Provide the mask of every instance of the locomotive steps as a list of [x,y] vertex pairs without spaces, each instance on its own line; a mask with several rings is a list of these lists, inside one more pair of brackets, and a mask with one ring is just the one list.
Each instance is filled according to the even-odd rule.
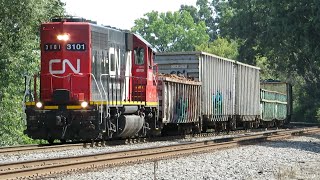
[[146,161],[153,161],[191,154],[197,153],[201,153],[219,149],[228,148],[242,145],[271,140],[277,140],[291,137],[295,135],[306,134],[320,132],[320,128],[308,128],[306,129],[300,129],[284,131],[271,132],[249,135],[243,135],[231,138],[223,138],[216,140],[183,143],[174,145],[132,150],[108,153],[104,153],[82,156],[51,159],[45,159],[41,160],[20,162],[4,164],[0,164],[0,179],[31,178],[36,178],[52,176],[56,174],[67,173],[74,171],[79,171],[110,167],[111,166],[128,164],[133,163],[138,163]]

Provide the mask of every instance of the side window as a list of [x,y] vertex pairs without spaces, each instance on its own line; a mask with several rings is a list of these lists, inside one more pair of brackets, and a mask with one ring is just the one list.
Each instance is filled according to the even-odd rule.
[[118,60],[118,56],[117,52],[114,47],[110,47],[109,50],[109,74],[112,75],[116,75],[117,71],[116,73],[118,62],[117,62]]
[[135,63],[137,65],[143,65],[144,63],[144,49],[142,48],[136,48],[134,49]]
[[152,68],[152,60],[151,62],[152,58],[152,52],[149,48],[148,61],[148,65],[151,70]]

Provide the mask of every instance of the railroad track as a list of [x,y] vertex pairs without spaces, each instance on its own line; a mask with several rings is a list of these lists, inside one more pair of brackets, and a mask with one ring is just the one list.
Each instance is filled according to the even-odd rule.
[[[167,141],[181,139],[191,138],[212,137],[219,135],[236,135],[246,133],[257,133],[265,131],[265,129],[256,129],[252,130],[241,130],[226,132],[222,132],[218,134],[216,133],[206,133],[190,135],[171,136],[163,137],[157,137],[152,139],[140,138],[120,140],[107,141],[101,142],[101,141],[86,143],[80,142],[82,143],[64,144],[55,144],[51,145],[47,144],[39,144],[15,146],[5,147],[0,147],[0,155],[2,156],[20,154],[34,153],[43,152],[49,152],[56,151],[71,150],[84,148],[89,147],[96,147],[112,145],[118,145],[129,144],[149,142],[160,141]],[[267,131],[274,131],[278,129],[272,128]],[[277,131],[283,130],[282,128]]]
[[153,161],[197,153],[201,153],[223,148],[228,148],[248,144],[270,140],[275,140],[288,138],[297,135],[320,132],[320,128],[309,128],[307,129],[300,129],[284,131],[277,131],[251,135],[240,135],[236,137],[228,138],[223,138],[207,141],[190,142],[167,146],[131,150],[108,153],[95,154],[76,157],[71,157],[51,159],[45,159],[41,160],[20,162],[4,164],[0,164],[0,179],[36,178],[52,177],[57,174],[74,172],[75,171],[84,171],[93,169],[104,168],[112,166],[119,165],[149,161]]
[[21,154],[30,153],[42,152],[55,151],[69,150],[73,149],[82,148],[83,146],[83,144],[66,144],[62,145],[30,145],[16,146],[4,147],[0,148],[0,155],[6,156],[5,155]]

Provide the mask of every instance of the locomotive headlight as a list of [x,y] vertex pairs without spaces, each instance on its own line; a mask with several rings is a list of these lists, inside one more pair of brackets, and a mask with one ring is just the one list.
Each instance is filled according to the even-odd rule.
[[86,108],[88,106],[88,102],[85,101],[81,103],[81,107],[84,108]]
[[42,103],[41,102],[37,102],[36,105],[37,108],[41,108],[42,107]]
[[59,34],[58,36],[57,34],[57,39],[60,40],[66,41],[70,39],[68,38],[70,38],[68,34]]

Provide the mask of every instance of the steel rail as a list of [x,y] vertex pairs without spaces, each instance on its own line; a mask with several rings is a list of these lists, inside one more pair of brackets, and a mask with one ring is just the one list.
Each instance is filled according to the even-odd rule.
[[299,135],[309,133],[315,133],[320,132],[320,128],[310,128],[306,129],[292,130],[271,133],[269,132],[261,134],[250,135],[246,135],[230,138],[210,140],[208,141],[190,142],[167,146],[156,147],[144,149],[139,149],[115,152],[107,153],[102,153],[82,156],[51,159],[46,159],[34,161],[29,161],[4,164],[0,164],[0,179],[31,178],[48,177],[60,173],[67,173],[75,171],[109,167],[110,166],[157,160],[180,156],[189,154],[200,153],[219,149],[232,147],[270,140],[275,140],[284,139],[295,135]]
[[0,155],[5,155],[20,154],[36,152],[40,152],[40,151],[44,152],[56,150],[69,150],[83,147],[83,144],[65,144],[61,145],[28,145],[16,146],[4,147],[0,148]]

